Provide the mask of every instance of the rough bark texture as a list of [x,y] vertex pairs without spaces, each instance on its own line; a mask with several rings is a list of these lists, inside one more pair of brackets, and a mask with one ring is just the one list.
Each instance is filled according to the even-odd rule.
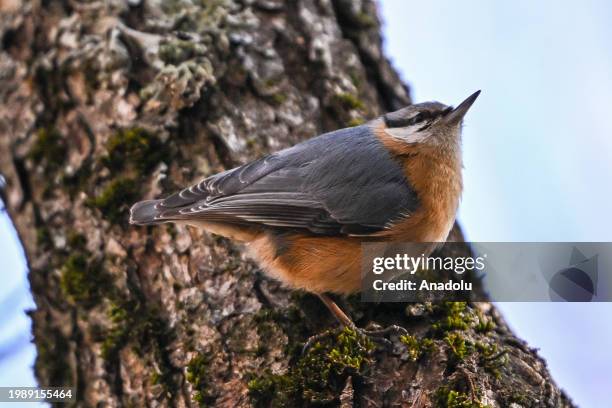
[[[31,313],[38,356],[35,369],[41,385],[72,385],[77,388],[78,405],[141,406],[308,406],[315,403],[333,406],[559,407],[572,405],[550,378],[544,360],[511,333],[491,304],[360,304],[357,297],[342,301],[359,325],[398,323],[415,335],[394,340],[394,349],[375,347],[351,331],[342,331],[314,296],[290,292],[264,277],[232,242],[184,227],[133,228],[126,223],[126,210],[133,201],[161,194],[320,133],[358,123],[411,102],[407,90],[382,54],[379,22],[374,2],[338,0],[150,1],[42,1],[0,0],[0,169],[7,182],[3,196],[26,250],[36,310]],[[302,355],[300,351],[305,338],[326,331],[319,343]],[[462,240],[457,227],[452,238]]]

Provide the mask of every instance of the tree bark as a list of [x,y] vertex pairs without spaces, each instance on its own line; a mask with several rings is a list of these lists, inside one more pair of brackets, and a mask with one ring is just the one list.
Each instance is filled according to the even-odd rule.
[[[0,0],[0,170],[8,182],[2,195],[25,249],[36,310],[32,311],[34,339],[38,351],[35,372],[41,386],[76,386],[78,406],[143,406],[309,406],[316,403],[331,406],[568,407],[573,405],[552,380],[542,359],[513,334],[490,303],[404,304],[362,304],[356,296],[341,301],[360,326],[398,324],[408,329],[413,337],[393,338],[394,349],[375,346],[351,330],[341,330],[317,298],[305,293],[291,292],[266,277],[244,255],[242,248],[224,239],[182,226],[129,227],[125,211],[137,199],[153,198],[317,134],[355,124],[410,103],[408,90],[382,53],[380,27],[374,2],[341,0],[145,1],[42,1]],[[307,337],[323,332],[320,342],[302,355],[301,348]],[[461,242],[461,232],[456,225],[450,238]]]

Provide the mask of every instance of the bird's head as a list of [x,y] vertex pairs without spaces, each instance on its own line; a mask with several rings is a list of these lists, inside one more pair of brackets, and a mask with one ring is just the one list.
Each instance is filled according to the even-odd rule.
[[421,143],[440,146],[456,146],[460,140],[462,119],[481,92],[477,91],[471,95],[456,107],[448,106],[438,102],[428,102],[411,105],[397,111],[389,113],[383,116],[385,124],[385,133],[399,141],[411,144]]

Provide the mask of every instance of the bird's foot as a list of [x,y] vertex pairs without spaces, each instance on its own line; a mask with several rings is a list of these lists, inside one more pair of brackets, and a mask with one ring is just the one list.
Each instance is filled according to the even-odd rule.
[[376,327],[369,329],[363,329],[355,327],[354,329],[363,336],[368,338],[372,341],[376,343],[381,344],[389,349],[393,349],[394,345],[393,341],[388,338],[394,335],[400,336],[409,334],[405,328],[395,325],[391,325],[384,328],[375,325]]
[[356,330],[361,331],[365,335],[372,337],[383,337],[394,334],[401,335],[409,335],[409,332],[404,328],[400,326],[396,325],[391,325],[384,328],[364,329],[360,329],[356,328]]
[[[392,325],[384,328],[379,327],[375,327],[371,329],[366,329],[360,328],[352,324],[344,326],[353,331],[366,341],[369,341],[373,343],[379,344],[386,348],[393,349],[395,343],[386,337],[394,335],[400,336],[409,334],[406,329],[396,325]],[[318,342],[331,335],[331,332],[327,331],[311,336],[304,345],[301,353],[304,354],[313,346]]]
[[305,355],[314,345],[330,335],[330,332],[326,331],[319,333],[312,336],[308,338],[302,349],[302,355]]
[[[349,316],[341,310],[335,302],[327,294],[319,294],[318,296],[340,323],[344,327],[354,331],[362,337],[376,343],[381,344],[393,350],[394,343],[386,337],[395,334],[399,336],[409,334],[407,330],[397,325],[391,325],[385,328],[376,325],[370,329],[362,329],[356,326]],[[320,340],[330,335],[330,332],[324,332],[310,337],[305,344],[302,350],[303,354]]]

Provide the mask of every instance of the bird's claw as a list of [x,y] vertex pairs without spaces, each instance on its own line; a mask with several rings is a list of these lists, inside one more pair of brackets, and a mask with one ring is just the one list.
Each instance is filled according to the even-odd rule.
[[302,355],[306,354],[306,352],[320,340],[330,335],[329,334],[326,330],[325,332],[319,333],[312,336],[308,338],[302,349]]
[[[393,349],[394,343],[385,336],[396,334],[397,336],[408,335],[409,333],[405,328],[395,325],[391,325],[384,328],[366,329],[359,328],[353,325],[353,326],[348,327],[363,337],[368,339],[374,343],[380,344],[389,349]],[[304,354],[320,340],[330,335],[330,333],[326,331],[312,336],[307,340],[302,349],[302,354]]]
[[386,337],[395,334],[399,336],[404,335],[409,335],[408,331],[404,328],[396,325],[391,325],[384,328],[368,329],[354,328],[357,332],[373,341],[373,342],[381,344],[388,348],[393,349],[394,343]]

